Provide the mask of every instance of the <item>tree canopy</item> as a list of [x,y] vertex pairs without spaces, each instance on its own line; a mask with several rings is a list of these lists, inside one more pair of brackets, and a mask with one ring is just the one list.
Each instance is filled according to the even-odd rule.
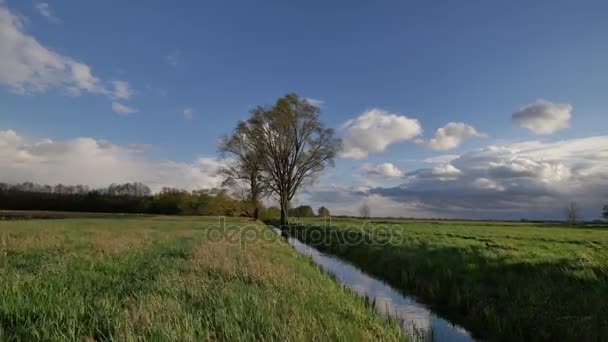
[[311,184],[326,167],[334,165],[334,159],[341,147],[341,141],[334,137],[334,131],[330,128],[326,128],[320,119],[320,109],[295,94],[290,94],[278,100],[273,107],[258,107],[252,111],[252,116],[247,122],[248,126],[247,133],[251,135],[250,141],[259,159],[264,178],[269,189],[278,196],[281,212],[281,225],[287,224],[290,202],[301,187]]
[[295,208],[290,209],[289,212],[290,216],[297,217],[314,217],[314,212],[311,206],[309,205],[303,205]]
[[317,212],[319,217],[329,217],[331,215],[329,209],[325,208],[327,207],[321,206],[323,207],[318,208]]
[[252,215],[255,220],[259,219],[260,203],[260,197],[264,195],[267,191],[266,183],[262,173],[260,156],[258,155],[259,151],[255,147],[254,138],[250,126],[247,122],[239,122],[231,135],[222,137],[220,141],[218,149],[223,159],[223,165],[218,172],[224,176],[223,185],[231,187],[236,190],[239,195],[252,209]]

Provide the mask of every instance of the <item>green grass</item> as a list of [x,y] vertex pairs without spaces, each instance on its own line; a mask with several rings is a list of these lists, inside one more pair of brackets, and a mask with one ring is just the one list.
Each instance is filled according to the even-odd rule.
[[369,305],[322,272],[308,259],[299,255],[280,239],[233,239],[245,231],[258,236],[265,232],[274,235],[262,226],[234,220],[218,236],[209,234],[216,220],[187,218],[106,218],[100,219],[29,220],[0,222],[0,340],[15,341],[44,340],[54,341],[149,340],[195,341],[206,340],[279,340],[284,341],[335,340],[404,340],[396,323],[385,320],[374,314]]
[[299,237],[323,250],[339,255],[406,292],[414,294],[485,339],[498,340],[608,341],[608,230],[511,223],[400,221],[335,220],[328,225],[319,220],[309,220],[297,233]]

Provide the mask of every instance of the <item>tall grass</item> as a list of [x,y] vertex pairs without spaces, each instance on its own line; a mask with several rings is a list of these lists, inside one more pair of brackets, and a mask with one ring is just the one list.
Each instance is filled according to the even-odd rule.
[[407,222],[373,223],[358,221],[338,220],[327,227],[314,220],[294,231],[300,238],[320,249],[342,256],[404,291],[414,294],[466,327],[480,337],[492,340],[608,341],[608,231],[597,229],[574,229],[533,225],[503,224]]
[[[362,299],[358,298],[321,272],[307,259],[300,256],[281,240],[258,239],[245,242],[210,237],[209,232],[214,221],[186,218],[138,219],[79,219],[0,222],[0,340],[100,341],[105,340],[170,340],[189,341],[212,340],[236,341],[245,340],[289,340],[298,341],[321,340],[404,340],[398,326],[375,315]],[[223,230],[221,234],[239,234],[244,222],[231,221],[232,228]],[[264,227],[254,226],[247,229],[259,232]]]

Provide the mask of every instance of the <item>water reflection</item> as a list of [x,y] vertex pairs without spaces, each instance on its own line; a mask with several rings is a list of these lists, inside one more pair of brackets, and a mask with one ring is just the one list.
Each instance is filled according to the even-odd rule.
[[333,275],[342,283],[348,286],[360,295],[368,298],[380,314],[397,319],[406,333],[417,340],[426,341],[475,341],[464,328],[455,325],[433,313],[429,308],[417,302],[413,298],[405,296],[383,282],[370,276],[351,264],[333,256],[325,254],[301,242],[293,237],[289,237],[288,241],[298,252],[311,257],[314,262],[319,265],[327,272]]

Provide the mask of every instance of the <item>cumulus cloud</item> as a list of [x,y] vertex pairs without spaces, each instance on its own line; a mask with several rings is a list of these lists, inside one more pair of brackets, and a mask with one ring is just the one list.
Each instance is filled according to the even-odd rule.
[[404,176],[404,172],[397,167],[391,163],[383,163],[375,166],[368,164],[363,164],[360,168],[366,175],[377,176],[388,178],[398,178]]
[[608,186],[608,136],[593,137],[550,142],[530,141],[499,146],[490,146],[470,151],[447,163],[408,172],[401,185],[392,187],[379,186],[360,189],[353,187],[332,187],[309,189],[308,194],[314,204],[321,203],[337,214],[357,214],[357,204],[365,203],[371,198],[385,207],[375,209],[382,211],[382,216],[496,219],[564,219],[563,207],[571,201],[576,201],[584,218],[591,219],[600,217],[601,207],[605,203]]
[[433,138],[428,141],[418,140],[418,143],[435,150],[446,150],[455,148],[461,145],[466,138],[473,137],[485,137],[486,135],[478,131],[472,126],[462,123],[450,122],[443,127],[438,129],[437,130]]
[[84,92],[100,94],[123,99],[128,97],[128,83],[121,81],[114,82],[113,87],[107,85],[94,75],[88,65],[58,53],[44,46],[33,37],[24,32],[24,20],[11,12],[1,1],[0,3],[0,52],[0,82],[16,93],[25,94],[40,92],[44,92],[51,88],[59,88],[72,95],[78,95]]
[[459,179],[462,174],[462,171],[450,164],[444,164],[428,169],[418,169],[411,174],[418,179],[432,179],[442,181],[455,180]]
[[381,109],[372,109],[362,114],[358,117],[345,122],[340,129],[344,131],[343,138],[344,148],[341,153],[341,157],[349,159],[361,159],[372,153],[377,153],[385,151],[387,147],[391,144],[410,140],[418,136],[422,133],[422,129],[417,119],[411,119],[406,116],[390,113]]
[[59,23],[62,21],[57,17],[55,15],[51,9],[49,4],[45,2],[39,2],[35,4],[35,7],[41,15],[48,19],[50,22],[55,23]]
[[504,191],[505,189],[503,186],[499,185],[494,181],[490,179],[486,178],[478,178],[473,182],[473,186],[479,189],[495,190],[500,191]]
[[140,145],[118,145],[107,141],[84,137],[62,141],[54,141],[49,139],[35,140],[27,139],[12,130],[0,131],[0,174],[2,174],[2,182],[13,183],[31,181],[43,184],[81,184],[93,187],[107,186],[108,184],[140,181],[150,186],[153,191],[157,191],[166,186],[191,190],[196,189],[218,187],[221,183],[221,177],[216,173],[220,165],[215,158],[201,157],[189,163],[163,160],[154,160],[146,158],[142,151],[147,150]]
[[564,104],[554,103],[541,99],[520,109],[512,114],[512,120],[519,127],[527,129],[533,133],[539,135],[546,135],[551,134],[569,127],[569,123],[573,107],[569,104]]
[[193,118],[194,114],[193,110],[190,108],[186,108],[185,110],[184,108],[183,115],[184,119],[189,120],[191,120]]
[[127,106],[118,102],[112,102],[112,108],[116,113],[123,114],[128,114],[137,112],[137,109]]
[[561,141],[550,143],[532,141],[502,146],[490,146],[467,153],[440,168],[419,170],[411,173],[407,183],[395,188],[378,188],[369,191],[406,202],[413,199],[423,202],[429,210],[446,211],[465,217],[469,216],[491,218],[546,218],[561,219],[563,204],[572,200],[577,201],[584,209],[587,217],[597,217],[599,212],[598,208],[605,199],[605,193],[608,188],[608,136],[594,137]]
[[441,155],[433,157],[426,158],[422,160],[422,162],[432,164],[437,164],[435,163],[443,164],[448,163],[460,157],[460,155],[452,154],[448,154],[444,155]]

